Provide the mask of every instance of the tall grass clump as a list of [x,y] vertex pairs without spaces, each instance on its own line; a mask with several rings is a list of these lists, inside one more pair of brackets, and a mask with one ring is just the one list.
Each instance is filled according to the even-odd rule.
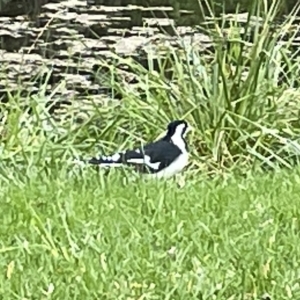
[[[150,139],[157,139],[157,132],[161,131],[172,118],[186,118],[195,129],[190,141],[193,158],[192,166],[195,170],[215,172],[228,169],[246,170],[256,167],[275,168],[279,165],[290,168],[297,162],[300,147],[298,140],[300,126],[298,103],[300,93],[297,89],[299,66],[292,43],[296,33],[292,34],[293,23],[300,6],[295,8],[281,24],[276,24],[276,16],[279,4],[275,1],[269,8],[265,2],[255,1],[247,16],[246,24],[238,23],[238,15],[232,17],[228,25],[227,17],[216,18],[209,3],[204,3],[211,14],[198,30],[210,39],[207,47],[200,41],[177,36],[177,46],[171,46],[167,43],[153,47],[145,45],[143,53],[147,53],[147,68],[134,60],[114,55],[115,64],[111,64],[100,58],[99,62],[106,71],[105,75],[96,72],[94,77],[105,83],[120,100],[103,101],[100,105],[89,98],[89,104],[75,109],[72,105],[61,122],[54,122],[49,113],[47,104],[55,94],[55,89],[50,96],[45,96],[45,89],[47,78],[38,95],[28,99],[26,109],[22,108],[18,95],[11,96],[3,108],[2,120],[4,131],[1,142],[2,160],[2,173],[11,172],[11,165],[28,167],[47,170],[50,165],[58,166],[64,161],[80,155],[93,155],[99,152],[107,152],[145,142],[145,138]],[[135,83],[130,85],[119,73],[119,66],[125,67],[134,75]],[[80,125],[76,125],[78,109],[84,117]]]
[[[2,210],[0,232],[0,299],[198,299],[233,300],[300,299],[299,276],[299,221],[300,167],[289,170],[297,161],[299,150],[298,68],[297,53],[293,48],[292,24],[299,7],[294,10],[283,23],[274,26],[278,5],[275,3],[269,7],[257,0],[247,16],[247,22],[242,25],[238,22],[238,15],[231,16],[229,26],[227,16],[215,17],[209,3],[205,7],[211,13],[199,29],[201,42],[180,35],[154,46],[155,40],[144,46],[140,54],[147,58],[147,67],[134,60],[114,55],[114,64],[99,58],[100,69],[94,73],[94,79],[111,90],[112,99],[96,100],[88,95],[84,103],[61,96],[61,100],[70,102],[64,113],[52,115],[59,93],[66,90],[67,80],[63,80],[47,94],[53,70],[46,68],[36,75],[36,82],[41,82],[37,94],[24,99],[21,90],[9,95],[6,103],[1,103],[0,144],[1,157],[0,174],[0,201]],[[105,174],[94,172],[88,167],[75,166],[71,161],[77,157],[107,153],[154,139],[171,119],[185,118],[195,130],[189,137],[193,172],[174,181],[144,181],[141,177],[124,176],[123,170]],[[237,170],[243,174],[252,169],[274,168],[285,166],[280,172],[234,176]],[[207,173],[215,174],[224,171],[226,176],[213,176],[207,180]],[[130,84],[124,75],[126,69],[126,76],[133,77]],[[210,41],[207,46],[202,43],[204,38]],[[0,73],[1,84],[5,71]]]
[[[152,51],[148,51],[148,60],[149,70],[134,62],[115,57],[119,64],[126,64],[138,77],[138,83],[133,86],[117,81],[113,81],[113,87],[123,98],[119,118],[132,127],[144,130],[156,129],[157,125],[161,126],[170,119],[180,117],[187,118],[196,129],[192,142],[195,156],[194,166],[203,167],[202,161],[212,170],[239,166],[273,168],[279,166],[291,167],[296,161],[299,153],[298,138],[299,134],[298,105],[299,91],[297,91],[299,66],[295,53],[291,55],[293,49],[292,44],[296,34],[291,33],[298,8],[297,6],[281,24],[276,23],[276,15],[279,7],[277,1],[268,7],[266,3],[254,2],[245,24],[241,25],[236,17],[231,18],[229,26],[225,16],[219,19],[214,17],[213,12],[200,30],[210,37],[211,45],[204,51],[199,51],[202,41],[194,44],[178,36],[180,48],[164,46],[159,57]],[[155,71],[153,56],[157,58],[160,71]],[[114,74],[115,65],[109,68]]]

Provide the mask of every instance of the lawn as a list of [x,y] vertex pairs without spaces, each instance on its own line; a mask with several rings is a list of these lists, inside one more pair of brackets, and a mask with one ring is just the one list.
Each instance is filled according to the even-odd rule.
[[145,181],[128,177],[121,171],[104,176],[93,171],[85,170],[79,174],[62,171],[46,176],[32,176],[25,184],[1,183],[0,193],[2,216],[0,231],[1,247],[0,299],[223,299],[260,299],[267,292],[272,299],[300,299],[299,280],[300,245],[299,240],[299,220],[300,170],[274,172],[241,178],[206,178],[185,173],[185,184],[172,180],[165,182]]
[[[45,94],[45,87],[51,83],[52,69],[37,82],[44,82],[36,95],[9,95],[7,103],[0,103],[0,193],[1,215],[0,238],[0,300],[83,299],[102,300],[210,300],[271,300],[300,299],[300,257],[299,228],[300,168],[299,56],[293,45],[300,4],[278,25],[276,17],[281,2],[254,1],[245,25],[232,20],[228,29],[224,18],[220,24],[217,18],[202,25],[211,41],[210,48],[183,43],[175,47],[168,42],[163,45],[163,56],[158,49],[156,63],[150,54],[147,69],[133,59],[113,56],[114,65],[99,56],[99,70],[92,75],[101,86],[103,81],[120,100],[97,103],[91,94],[81,105],[72,105],[55,120],[49,110],[49,103],[55,104],[58,88],[54,87],[51,95]],[[180,177],[163,182],[144,180],[124,170],[113,170],[108,174],[99,173],[92,169],[67,164],[75,158],[107,155],[129,148],[135,149],[158,138],[169,122],[176,119],[185,119],[194,129],[188,139],[191,158],[189,167]],[[120,66],[132,73],[137,82],[128,85]],[[262,16],[261,21],[252,22],[251,16]],[[67,86],[67,80],[62,78],[59,87]]]

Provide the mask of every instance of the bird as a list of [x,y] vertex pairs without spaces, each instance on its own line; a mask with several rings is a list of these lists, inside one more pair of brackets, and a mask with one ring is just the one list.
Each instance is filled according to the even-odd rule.
[[133,150],[131,149],[119,152],[109,156],[101,156],[98,158],[94,157],[88,160],[87,163],[93,165],[98,165],[104,167],[114,167],[125,166],[123,165],[134,167],[135,171],[151,177],[160,178],[169,178],[182,171],[188,163],[189,158],[188,151],[188,146],[186,140],[186,134],[192,129],[185,120],[174,120],[168,124],[165,135],[160,139]]

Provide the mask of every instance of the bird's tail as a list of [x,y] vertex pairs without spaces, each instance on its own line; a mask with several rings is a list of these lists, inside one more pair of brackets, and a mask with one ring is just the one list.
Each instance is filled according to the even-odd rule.
[[93,158],[87,159],[79,158],[73,159],[73,163],[77,165],[84,166],[91,164],[89,165],[96,165],[100,167],[115,167],[122,166],[124,161],[124,154],[122,153],[116,153],[115,155],[109,156],[92,157]]
[[88,160],[87,161],[88,164],[104,166],[110,167],[121,166],[123,162],[123,158],[122,153],[117,153],[111,156],[101,156],[98,158],[94,157]]
[[100,158],[93,157],[93,158],[86,160],[86,161],[88,164],[99,165],[103,162],[100,156]]

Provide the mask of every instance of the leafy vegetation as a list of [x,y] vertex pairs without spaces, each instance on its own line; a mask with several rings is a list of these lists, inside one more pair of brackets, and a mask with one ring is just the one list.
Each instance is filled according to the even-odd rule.
[[[254,3],[246,24],[242,26],[235,20],[225,29],[225,20],[210,19],[201,30],[209,35],[212,42],[209,48],[201,52],[180,40],[182,48],[165,47],[157,64],[161,67],[157,72],[149,55],[149,70],[130,59],[115,57],[115,66],[102,61],[103,69],[108,70],[106,82],[121,100],[104,101],[100,106],[90,96],[90,104],[80,107],[82,123],[78,126],[78,107],[70,107],[68,113],[57,122],[50,116],[47,105],[55,94],[45,97],[46,79],[38,95],[26,100],[26,110],[21,95],[11,96],[8,102],[2,105],[0,189],[2,213],[1,239],[1,274],[0,295],[6,299],[176,299],[260,299],[267,292],[272,299],[296,299],[300,296],[297,271],[300,252],[298,248],[299,216],[298,210],[299,178],[297,163],[300,149],[299,140],[299,64],[292,43],[294,37],[292,24],[299,7],[281,24],[274,28],[273,22],[278,6],[275,2],[266,10],[259,1]],[[178,181],[158,182],[144,182],[125,171],[113,171],[108,174],[72,165],[71,160],[75,157],[106,153],[154,139],[171,119],[185,118],[195,129],[189,139],[192,156],[190,169]],[[137,76],[136,84],[129,84],[120,78],[117,66],[123,64]],[[264,18],[256,23],[250,16],[263,14]],[[267,168],[273,172],[263,172]]]
[[232,177],[217,178],[209,181],[202,176],[188,176],[180,189],[174,181],[160,182],[138,180],[130,182],[118,172],[103,176],[89,170],[74,170],[71,177],[64,169],[52,174],[33,173],[24,185],[0,183],[2,213],[0,233],[1,238],[0,285],[0,296],[6,299],[198,299],[261,299],[266,292],[273,299],[297,299],[300,295],[298,279],[299,247],[299,221],[298,196],[300,192],[300,170],[256,175],[237,180]]
[[[48,113],[47,104],[55,94],[44,96],[46,81],[40,90],[40,94],[26,101],[30,108],[24,111],[18,96],[12,98],[4,105],[2,151],[3,168],[16,162],[43,168],[58,159],[66,160],[77,155],[90,155],[102,152],[115,151],[117,145],[130,146],[134,143],[141,143],[148,139],[155,139],[157,132],[161,131],[172,118],[186,118],[196,130],[190,141],[194,158],[192,166],[201,172],[206,171],[214,173],[224,170],[258,168],[275,168],[279,165],[290,168],[297,162],[300,147],[298,141],[300,124],[298,104],[299,94],[299,65],[296,54],[293,50],[293,22],[299,7],[294,10],[284,23],[274,28],[273,20],[279,5],[275,3],[265,12],[265,18],[253,22],[252,15],[261,15],[265,8],[259,3],[254,3],[246,25],[242,26],[236,21],[231,21],[230,28],[225,27],[225,22],[211,21],[202,29],[211,39],[211,45],[207,51],[200,51],[181,40],[181,50],[166,46],[161,50],[165,54],[158,58],[159,72],[154,69],[151,55],[147,56],[150,71],[133,60],[115,57],[115,66],[102,61],[103,69],[108,70],[106,74],[107,81],[113,92],[113,96],[117,94],[122,101],[103,101],[102,105],[94,103],[91,96],[90,104],[79,108],[84,121],[81,125],[76,125],[78,108],[71,107],[62,122],[54,122]],[[138,78],[134,85],[126,83],[118,73],[118,65],[126,65]],[[101,148],[96,150],[95,144]]]

